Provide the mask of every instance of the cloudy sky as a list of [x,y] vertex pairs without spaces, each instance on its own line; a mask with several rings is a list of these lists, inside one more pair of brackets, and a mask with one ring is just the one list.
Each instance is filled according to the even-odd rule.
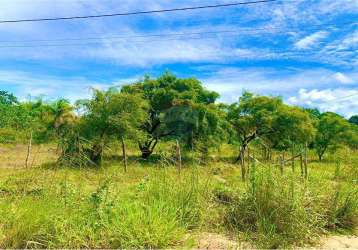
[[[102,88],[134,82],[146,74],[156,77],[167,69],[182,77],[198,77],[206,87],[220,93],[222,102],[236,102],[243,90],[248,90],[258,94],[281,95],[287,103],[312,107],[337,112],[348,117],[358,113],[358,0],[282,0],[273,2],[223,8],[133,16],[45,22],[0,23],[0,89],[10,91],[22,98],[43,96],[47,99],[62,97],[72,100],[89,96],[91,87]],[[52,0],[0,0],[0,20],[7,20],[105,14],[240,2],[248,0]]]

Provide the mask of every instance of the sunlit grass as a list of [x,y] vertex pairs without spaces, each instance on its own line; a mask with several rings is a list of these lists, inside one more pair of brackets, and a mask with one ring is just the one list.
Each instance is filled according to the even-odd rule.
[[245,183],[241,182],[240,167],[227,160],[222,160],[217,156],[203,165],[193,164],[193,161],[184,162],[184,168],[180,175],[175,165],[169,166],[159,159],[154,161],[143,161],[131,156],[127,174],[123,169],[122,162],[113,158],[107,160],[102,168],[85,168],[81,169],[61,167],[51,164],[29,169],[0,169],[0,248],[165,248],[187,246],[187,236],[211,231],[250,241],[262,248],[301,246],[308,243],[315,243],[320,235],[330,232],[353,232],[357,225],[357,152],[343,150],[335,157],[331,156],[323,162],[315,161],[314,155],[310,155],[309,174],[307,181],[301,177],[298,161],[293,174],[290,164],[286,167],[282,176],[278,167],[272,164],[250,166],[249,180]]

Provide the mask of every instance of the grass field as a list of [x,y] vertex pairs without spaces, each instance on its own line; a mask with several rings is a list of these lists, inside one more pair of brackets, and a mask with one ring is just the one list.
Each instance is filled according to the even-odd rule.
[[[322,163],[315,161],[313,155],[310,156],[309,173],[307,180],[301,177],[298,162],[294,173],[288,165],[282,174],[277,166],[270,164],[263,165],[251,163],[248,181],[242,183],[239,165],[233,164],[231,160],[220,157],[222,151],[217,152],[203,163],[198,160],[185,161],[181,173],[162,156],[150,162],[141,161],[133,155],[129,158],[128,172],[124,173],[121,160],[106,160],[103,167],[96,169],[92,168],[80,169],[58,167],[50,162],[55,159],[55,151],[46,146],[42,146],[46,153],[37,155],[35,161],[43,164],[35,164],[32,168],[24,169],[21,165],[27,147],[19,146],[8,149],[1,154],[1,160],[17,156],[18,165],[12,165],[9,159],[9,166],[0,166],[0,248],[169,248],[196,247],[198,237],[204,233],[213,233],[225,236],[237,242],[249,242],[252,246],[262,248],[273,248],[315,245],[323,234],[345,234],[354,235],[358,222],[358,153],[353,151],[342,150],[336,155],[331,155]],[[226,148],[225,153],[232,152]]]

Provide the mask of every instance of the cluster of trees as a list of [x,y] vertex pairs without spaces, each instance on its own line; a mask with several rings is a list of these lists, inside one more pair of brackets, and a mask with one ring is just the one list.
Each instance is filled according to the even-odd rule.
[[89,163],[100,164],[104,151],[112,142],[119,141],[124,148],[126,140],[136,141],[143,158],[148,158],[155,152],[156,146],[162,141],[178,140],[185,149],[207,153],[209,149],[225,143],[237,145],[238,151],[237,160],[244,164],[245,153],[249,145],[253,143],[260,145],[265,149],[265,157],[270,158],[271,150],[288,151],[300,151],[307,145],[316,151],[321,161],[327,151],[335,151],[342,143],[353,148],[358,148],[358,134],[357,115],[348,120],[337,114],[330,112],[322,113],[317,110],[286,105],[280,97],[260,96],[245,92],[237,103],[229,104],[218,103],[219,94],[204,88],[196,78],[181,79],[170,73],[167,72],[155,80],[147,76],[142,80],[133,84],[104,91],[94,90],[92,98],[78,101],[73,105],[63,99],[47,103],[39,99],[20,103],[14,95],[0,91],[0,135],[2,142],[14,140],[17,136],[10,137],[12,133],[25,135],[34,134],[34,139],[40,142],[57,141],[61,152],[61,160],[71,159],[73,164]]
[[7,143],[20,142],[33,133],[34,135],[34,140],[39,143],[44,142],[48,142],[57,138],[63,129],[74,122],[76,118],[75,114],[73,112],[74,108],[69,101],[62,99],[50,102],[45,102],[40,98],[33,100],[21,102],[12,94],[5,91],[0,91],[0,143]]

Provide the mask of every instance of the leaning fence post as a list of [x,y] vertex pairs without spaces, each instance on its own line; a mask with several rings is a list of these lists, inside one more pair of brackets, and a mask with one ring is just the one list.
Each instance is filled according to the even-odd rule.
[[30,137],[27,149],[27,153],[25,165],[27,169],[29,166],[29,162],[31,154],[32,144],[32,130],[30,133]]

